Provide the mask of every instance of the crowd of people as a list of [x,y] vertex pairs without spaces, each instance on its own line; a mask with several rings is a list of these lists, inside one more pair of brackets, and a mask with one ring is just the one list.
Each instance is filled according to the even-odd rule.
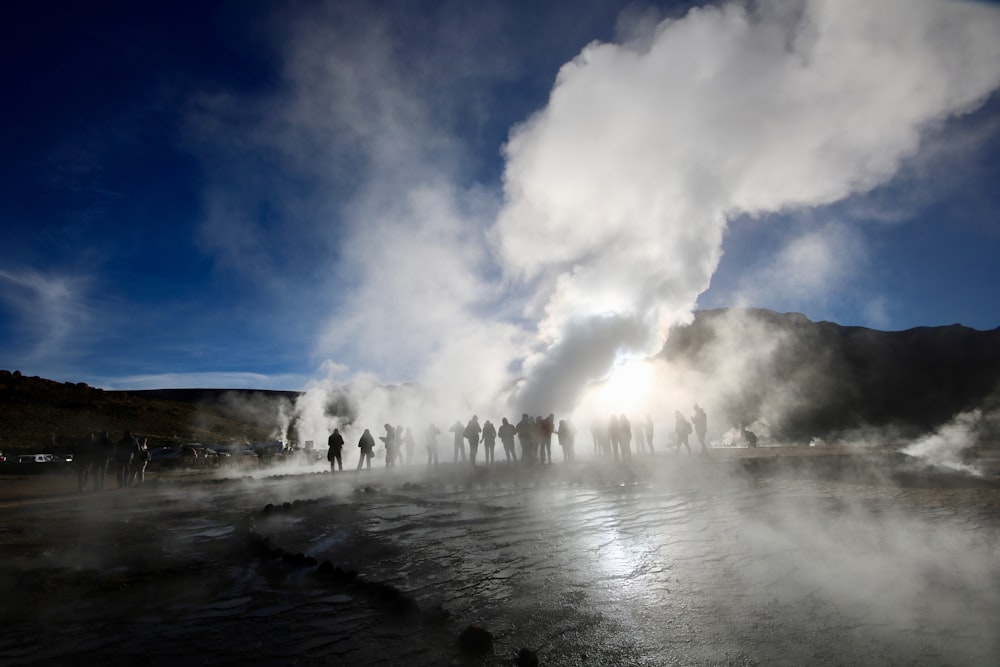
[[137,486],[145,481],[145,471],[151,457],[147,439],[135,436],[129,431],[125,431],[119,440],[113,442],[108,431],[99,434],[92,433],[88,442],[76,447],[73,453],[78,475],[78,490],[82,492],[89,486],[95,491],[105,490],[108,476],[113,475],[118,488],[125,488]]
[[[556,422],[553,414],[533,417],[525,412],[515,425],[504,417],[498,427],[487,418],[481,425],[477,414],[464,423],[458,419],[448,430],[453,436],[452,463],[467,462],[477,466],[481,446],[485,465],[494,465],[497,440],[502,447],[505,462],[521,464],[553,464],[552,447],[554,437],[561,450],[563,462],[575,461],[576,432],[566,419]],[[78,487],[81,492],[91,485],[94,491],[105,489],[108,475],[113,475],[119,489],[143,484],[151,455],[147,441],[126,430],[117,442],[106,432],[92,434],[88,443],[75,449],[75,457],[78,473]],[[639,454],[654,454],[654,423],[649,417],[633,426],[625,414],[611,415],[608,422],[594,422],[590,428],[595,455],[626,461],[631,460],[633,442]],[[383,445],[385,468],[413,464],[418,441],[411,428],[385,423],[384,434],[377,438]],[[695,433],[703,455],[709,455],[707,440],[707,414],[696,403],[690,421],[678,410],[675,414],[673,450],[679,454],[684,447],[690,455],[689,435]],[[332,472],[343,471],[345,439],[336,427],[329,437],[327,457]],[[431,422],[422,433],[428,465],[439,465],[441,429]],[[360,453],[356,470],[371,469],[377,441],[367,427],[357,443]],[[752,446],[756,446],[756,436],[749,435],[746,439]]]
[[[506,463],[551,464],[553,437],[561,449],[563,462],[575,461],[576,432],[566,419],[556,422],[553,414],[533,417],[525,412],[514,425],[505,416],[498,427],[487,418],[481,425],[477,414],[466,422],[458,420],[448,428],[453,444],[452,463],[467,462],[477,466],[481,446],[485,465],[494,465],[496,445],[499,440]],[[653,435],[655,426],[649,416],[634,427],[625,414],[612,415],[608,421],[592,423],[591,431],[595,455],[626,461],[631,460],[633,441],[639,454],[654,454]],[[383,444],[385,468],[413,463],[417,443],[412,428],[385,423],[384,434],[377,438]],[[683,448],[692,453],[688,439],[692,432],[696,435],[703,455],[710,455],[707,440],[707,413],[696,403],[690,421],[679,411],[675,412],[674,443],[670,449],[679,454]],[[343,471],[343,459],[346,442],[338,427],[329,437],[327,458],[332,472]],[[441,429],[431,422],[422,433],[428,465],[439,465]],[[370,469],[375,455],[376,439],[366,427],[358,442],[359,456],[356,470]]]

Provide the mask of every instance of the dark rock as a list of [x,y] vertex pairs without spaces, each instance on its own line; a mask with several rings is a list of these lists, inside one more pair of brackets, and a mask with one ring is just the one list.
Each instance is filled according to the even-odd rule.
[[445,609],[439,604],[429,609],[424,612],[423,617],[424,622],[430,625],[444,625],[448,620],[451,614],[451,612]]
[[418,604],[414,597],[405,594],[401,594],[397,599],[393,601],[390,607],[393,613],[404,615],[415,614],[421,611]]
[[476,654],[490,653],[493,649],[493,634],[481,627],[470,625],[461,632],[458,639],[459,648],[465,653]]
[[[516,659],[516,665],[519,667],[537,667],[539,663],[537,655],[532,651],[526,648],[521,648]],[[585,661],[586,657],[584,654],[583,658]]]

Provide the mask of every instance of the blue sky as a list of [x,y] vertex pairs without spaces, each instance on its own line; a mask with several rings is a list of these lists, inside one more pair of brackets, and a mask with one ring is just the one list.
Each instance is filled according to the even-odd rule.
[[7,6],[2,11],[0,249],[0,368],[110,388],[207,387],[303,388],[313,378],[443,382],[462,368],[476,386],[496,387],[534,372],[540,392],[583,377],[552,378],[549,369],[573,363],[586,377],[600,377],[611,359],[658,350],[665,326],[684,321],[693,308],[759,306],[834,322],[891,330],[958,323],[985,330],[1000,325],[1000,95],[1000,8],[960,3],[761,3],[745,5],[638,4],[594,0],[579,3],[345,2],[110,2]]

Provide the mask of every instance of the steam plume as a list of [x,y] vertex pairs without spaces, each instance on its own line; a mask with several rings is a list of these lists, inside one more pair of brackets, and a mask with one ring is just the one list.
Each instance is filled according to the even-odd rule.
[[[370,14],[360,5],[339,12],[333,5],[290,26],[283,96],[264,105],[264,126],[249,134],[289,171],[319,180],[289,215],[297,226],[320,220],[314,236],[338,260],[311,312],[322,312],[314,358],[350,365],[340,375],[348,385],[364,370],[384,383],[416,381],[435,390],[436,411],[502,407],[537,413],[573,408],[590,382],[604,378],[621,361],[658,352],[671,325],[687,322],[720,262],[727,226],[777,212],[804,212],[871,189],[892,179],[902,163],[918,155],[923,137],[948,130],[948,120],[975,109],[1000,83],[1000,9],[978,4],[924,0],[766,0],[695,8],[680,18],[634,21],[619,43],[593,42],[560,69],[545,106],[511,130],[504,148],[503,191],[465,176],[474,159],[457,139],[462,118],[483,111],[471,85],[498,86],[509,76],[515,56],[482,58],[476,37],[496,39],[489,17],[420,22],[429,33],[416,57],[393,42],[402,30],[390,16]],[[787,286],[823,258],[822,275],[836,281],[844,249],[863,246],[863,233],[830,225],[789,248],[776,275]],[[211,218],[205,236],[225,245],[234,236],[228,220]],[[224,100],[206,101],[206,115],[241,115]],[[816,295],[826,282],[814,280],[805,286]],[[223,134],[225,123],[207,123],[212,133]],[[758,295],[773,280],[751,284]],[[251,257],[231,264],[261,266]]]
[[[547,358],[560,359],[567,345],[584,350],[592,338],[596,376],[611,370],[608,348],[655,353],[668,326],[685,320],[716,269],[727,222],[735,217],[829,204],[889,180],[903,160],[918,151],[922,132],[979,104],[1000,82],[1000,44],[996,8],[941,2],[818,2],[758,4],[753,10],[739,4],[695,9],[682,19],[661,22],[647,41],[591,45],[561,70],[546,108],[514,130],[506,149],[506,205],[491,233],[513,275],[536,286],[534,303]],[[558,376],[576,372],[562,363],[536,363],[524,393],[534,399],[539,392],[558,402],[571,402],[580,385]],[[606,329],[592,325],[609,314],[645,321],[649,332],[644,349],[636,349],[634,332],[609,342]]]

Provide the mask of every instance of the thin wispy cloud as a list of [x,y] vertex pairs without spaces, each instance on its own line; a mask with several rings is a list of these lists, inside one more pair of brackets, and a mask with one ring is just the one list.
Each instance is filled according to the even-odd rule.
[[821,227],[812,228],[796,236],[789,237],[784,245],[761,266],[754,267],[745,274],[740,284],[739,299],[741,304],[754,304],[766,297],[784,304],[788,310],[803,311],[807,306],[820,307],[833,296],[830,286],[848,287],[857,280],[860,267],[867,262],[867,251],[860,233],[847,225],[832,223]]
[[265,387],[270,390],[300,391],[308,384],[310,377],[305,375],[248,373],[244,372],[193,372],[191,373],[163,373],[136,375],[124,375],[93,379],[98,385],[107,390],[143,390],[151,387],[166,388],[254,389]]
[[89,338],[93,310],[88,304],[87,287],[90,281],[87,276],[44,274],[30,269],[21,271],[0,270],[0,300],[9,311],[9,322],[16,326],[15,338],[18,342],[17,358],[23,363],[49,369],[73,352],[74,348]]

